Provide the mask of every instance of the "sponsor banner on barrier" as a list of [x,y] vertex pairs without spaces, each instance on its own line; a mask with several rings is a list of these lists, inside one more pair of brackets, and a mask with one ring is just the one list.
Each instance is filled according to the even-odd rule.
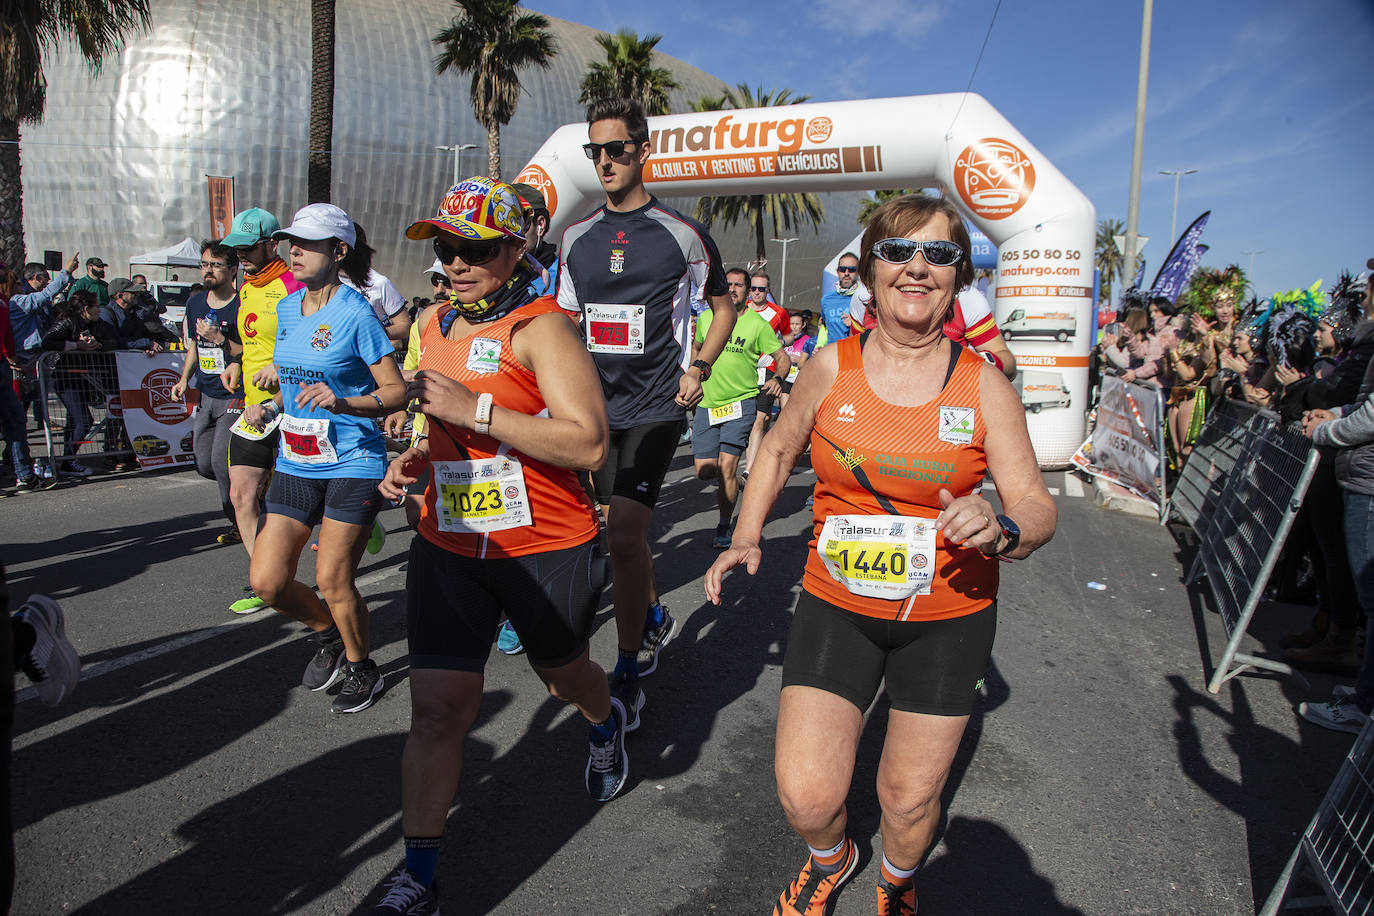
[[1157,393],[1143,386],[1131,386],[1114,376],[1105,376],[1102,380],[1101,396],[1096,412],[1096,424],[1091,434],[1071,459],[1073,465],[1091,474],[1118,484],[1159,507],[1161,503],[1160,477],[1162,465],[1157,435],[1160,421]]
[[126,432],[142,468],[192,463],[192,409],[197,393],[188,389],[186,402],[174,400],[171,393],[181,376],[185,352],[164,352],[150,356],[140,351],[116,353],[120,392],[119,403]]

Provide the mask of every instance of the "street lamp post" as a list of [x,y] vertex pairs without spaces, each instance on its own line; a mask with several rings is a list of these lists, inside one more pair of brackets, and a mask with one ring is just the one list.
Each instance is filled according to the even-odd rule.
[[1143,150],[1143,138],[1144,132],[1153,0],[1143,0],[1143,10],[1135,119],[1133,150],[1124,254],[1125,271],[1133,276],[1137,268],[1135,262],[1139,253],[1138,243],[1139,197]]
[[1257,254],[1265,253],[1264,250],[1256,250],[1252,251],[1248,250],[1243,250],[1239,253],[1249,256],[1249,266],[1247,272],[1247,281],[1253,274],[1253,269],[1254,259]]
[[1173,175],[1175,178],[1175,184],[1171,222],[1170,247],[1172,247],[1175,242],[1176,221],[1180,182],[1181,176],[1191,174],[1197,173],[1198,169],[1182,169],[1180,170],[1160,170],[1158,174],[1165,175]]
[[774,238],[770,240],[783,245],[782,268],[780,286],[780,303],[786,310],[786,278],[787,256],[787,245],[798,240],[797,238],[788,238],[784,239]]
[[453,145],[438,145],[434,147],[436,150],[446,152],[451,151],[454,157],[453,168],[453,184],[457,185],[461,179],[460,162],[460,152],[477,148],[477,144],[455,144]]

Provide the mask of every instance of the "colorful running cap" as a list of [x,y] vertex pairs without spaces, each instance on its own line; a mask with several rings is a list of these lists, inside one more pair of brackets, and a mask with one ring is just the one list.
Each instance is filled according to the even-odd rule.
[[233,219],[231,231],[220,243],[229,247],[245,247],[253,245],[270,238],[272,234],[280,229],[280,225],[273,214],[261,208],[249,208],[237,214]]
[[415,240],[432,238],[441,231],[476,240],[492,240],[510,237],[524,241],[524,222],[520,198],[510,185],[484,177],[474,177],[452,186],[441,200],[436,216],[413,223],[406,231],[406,237]]

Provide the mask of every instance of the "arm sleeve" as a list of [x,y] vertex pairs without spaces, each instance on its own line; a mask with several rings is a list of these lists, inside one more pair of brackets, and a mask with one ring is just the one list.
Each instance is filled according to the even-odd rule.
[[1353,410],[1354,411],[1339,419],[1321,424],[1313,432],[1312,441],[1319,445],[1332,445],[1348,447],[1360,445],[1374,441],[1374,392]]
[[379,302],[385,315],[389,320],[407,307],[407,301],[401,294],[389,278],[382,277],[378,289]]
[[42,337],[41,348],[46,351],[60,351],[65,349],[65,345],[71,337],[72,327],[68,319],[64,319],[55,323]]

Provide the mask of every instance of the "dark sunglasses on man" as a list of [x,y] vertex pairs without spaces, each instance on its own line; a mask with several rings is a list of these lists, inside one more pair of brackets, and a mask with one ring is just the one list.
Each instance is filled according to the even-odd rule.
[[637,146],[639,142],[630,140],[615,140],[602,144],[586,142],[582,147],[588,159],[594,161],[598,161],[603,149],[611,160],[628,160],[629,156],[627,148]]
[[838,266],[836,269],[838,273],[853,273],[857,272],[857,266]]
[[751,285],[749,288],[751,292],[766,292],[770,289],[767,285],[762,286],[755,286]]
[[477,241],[461,240],[454,246],[436,237],[433,242],[434,253],[441,263],[447,265],[456,258],[462,260],[467,266],[480,266],[494,259],[500,252],[503,239]]

